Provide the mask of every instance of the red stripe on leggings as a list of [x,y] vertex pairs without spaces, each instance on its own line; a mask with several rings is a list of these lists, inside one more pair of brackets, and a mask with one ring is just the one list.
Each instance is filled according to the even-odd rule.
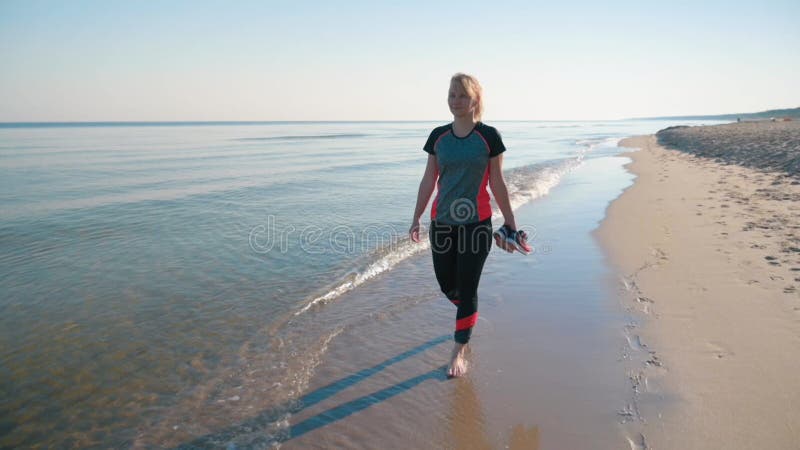
[[456,321],[456,331],[468,329],[472,327],[476,324],[478,317],[478,313],[476,312],[471,315],[457,320]]

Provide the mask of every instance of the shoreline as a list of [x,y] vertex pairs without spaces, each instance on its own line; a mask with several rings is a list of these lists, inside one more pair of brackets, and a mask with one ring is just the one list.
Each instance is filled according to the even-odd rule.
[[[453,308],[436,287],[429,254],[415,256],[399,264],[388,277],[379,277],[341,300],[350,303],[359,298],[393,298],[402,292],[425,294],[417,300],[400,296],[393,303],[410,307],[388,312],[356,329],[345,330],[332,342],[309,383],[306,395],[314,397],[334,386],[346,385],[323,401],[304,408],[288,418],[291,438],[281,443],[282,448],[487,448],[535,449],[540,448],[623,448],[634,439],[624,413],[632,400],[629,383],[619,358],[626,339],[618,332],[624,321],[607,283],[610,273],[601,250],[590,234],[602,218],[605,208],[631,181],[622,167],[623,159],[611,156],[587,161],[549,194],[515,210],[518,223],[530,227],[536,252],[527,256],[492,250],[480,281],[480,318],[470,343],[470,368],[465,377],[448,380],[442,376],[452,345]],[[367,368],[376,368],[355,383],[344,382]],[[435,337],[436,345],[425,343]]]
[[[631,425],[640,430],[639,439],[630,441],[631,448],[790,448],[800,440],[800,377],[800,362],[794,356],[800,348],[800,252],[796,241],[800,235],[800,187],[782,172],[763,172],[752,168],[723,163],[660,146],[654,135],[625,139],[618,145],[640,149],[621,154],[633,160],[624,167],[636,176],[634,183],[606,208],[606,216],[594,234],[617,273],[618,297],[634,319],[626,328],[632,348],[642,350],[643,358],[630,360],[629,373],[635,396]],[[758,144],[761,135],[749,138]]]

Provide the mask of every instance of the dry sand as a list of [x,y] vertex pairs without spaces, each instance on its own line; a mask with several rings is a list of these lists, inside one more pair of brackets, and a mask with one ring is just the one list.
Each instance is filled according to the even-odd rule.
[[[631,408],[632,427],[638,429],[630,447],[656,449],[800,449],[800,184],[786,172],[766,172],[705,157],[659,146],[655,135],[627,139],[619,145],[641,149],[627,154],[634,161],[626,166],[638,178],[607,210],[607,215],[596,234],[618,271],[620,299],[636,320],[627,327],[634,347],[646,355],[629,370],[636,399]],[[770,123],[740,132],[735,141],[740,154],[758,146],[752,142],[768,140]],[[704,132],[700,127],[689,132],[706,139],[706,146],[739,124]],[[686,137],[682,144],[691,143],[693,153],[703,154],[704,144]]]
[[667,148],[679,149],[700,156],[712,158],[718,161],[766,170],[779,171],[800,178],[800,121],[757,121],[697,127],[678,126],[668,128],[657,133],[657,142]]

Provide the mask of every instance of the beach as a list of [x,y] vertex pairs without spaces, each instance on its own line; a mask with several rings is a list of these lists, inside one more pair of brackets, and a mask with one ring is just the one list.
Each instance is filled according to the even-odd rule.
[[[0,179],[2,183],[0,234],[0,392],[5,400],[0,406],[0,446],[77,448],[266,447],[272,446],[374,448],[406,447],[441,448],[473,440],[464,431],[475,430],[492,448],[535,435],[542,448],[620,447],[629,426],[633,390],[619,360],[629,341],[611,289],[605,289],[610,274],[602,252],[590,235],[607,207],[632,181],[616,144],[620,138],[690,122],[629,120],[603,122],[501,122],[506,147],[504,170],[518,224],[528,231],[538,252],[527,257],[492,251],[483,273],[470,376],[460,380],[441,379],[452,343],[454,309],[437,288],[427,244],[412,245],[406,233],[426,155],[420,148],[435,122],[12,124],[0,127]],[[494,227],[503,223],[497,212]]]
[[461,3],[341,2],[304,7],[295,2],[73,2],[0,0],[0,312],[0,449],[451,450],[800,450],[800,34],[800,1],[670,4],[651,2],[486,2],[478,8]]
[[674,129],[624,140],[619,145],[637,149],[621,155],[633,159],[625,167],[636,176],[635,183],[608,207],[607,215],[595,234],[616,270],[618,298],[635,320],[629,325],[630,335],[645,355],[629,368],[635,391],[639,438],[631,447],[669,449],[702,448],[751,449],[759,448],[794,449],[800,441],[800,361],[796,356],[800,347],[800,182],[796,181],[800,124],[757,122]]
[[[687,448],[658,439],[676,428],[668,421],[687,410],[680,361],[652,335],[650,320],[663,313],[659,294],[641,294],[642,301],[630,303],[630,289],[648,285],[624,272],[593,233],[606,216],[609,203],[636,191],[643,178],[625,169],[618,140],[692,122],[631,120],[603,122],[504,122],[504,171],[518,225],[529,233],[535,252],[527,256],[492,249],[479,284],[479,317],[470,347],[470,370],[464,378],[446,379],[444,372],[452,344],[455,309],[438,289],[427,243],[412,244],[405,233],[425,155],[418,147],[433,123],[303,123],[28,126],[3,128],[1,177],[14,195],[1,199],[5,215],[0,227],[0,276],[3,281],[0,390],[5,398],[0,446],[79,448],[473,448],[552,449]],[[752,233],[791,231],[797,219],[791,216],[792,177],[765,177],[768,187],[757,194],[776,203],[774,215],[753,211]],[[778,241],[768,267],[791,272],[794,242],[787,234]],[[797,284],[784,272],[751,287],[791,298]],[[766,398],[776,408],[756,413],[766,422],[791,426],[789,402],[798,400]],[[633,251],[650,250],[639,228],[609,230],[613,242],[631,242]],[[762,355],[770,368],[792,349],[780,335]],[[768,378],[760,378],[792,395],[792,380]],[[649,224],[653,214],[642,208],[630,216]],[[762,369],[748,360],[734,359],[745,366],[738,374]],[[710,344],[728,348],[724,337],[708,338]],[[504,223],[495,207],[494,229]],[[729,244],[721,250],[737,256],[740,252]],[[670,259],[681,253],[659,246]]]

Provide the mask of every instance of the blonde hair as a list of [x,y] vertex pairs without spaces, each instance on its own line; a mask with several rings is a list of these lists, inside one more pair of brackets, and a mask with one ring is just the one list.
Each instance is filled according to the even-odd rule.
[[450,83],[452,84],[456,83],[462,87],[473,99],[477,99],[474,116],[480,122],[484,108],[483,101],[483,94],[481,85],[475,77],[461,72],[452,75]]

